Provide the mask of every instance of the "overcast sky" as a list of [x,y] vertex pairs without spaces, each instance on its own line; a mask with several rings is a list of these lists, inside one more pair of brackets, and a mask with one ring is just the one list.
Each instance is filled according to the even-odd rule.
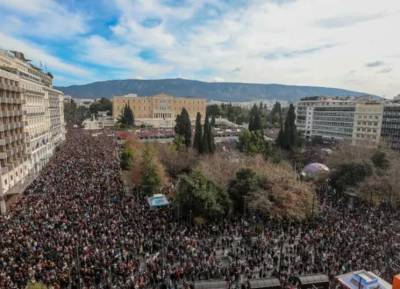
[[136,78],[173,78],[178,77],[208,81],[230,81],[328,86],[350,89],[391,97],[400,93],[400,0],[187,0],[0,0],[0,48],[21,50],[37,64],[44,63],[55,76],[55,83],[59,85],[81,84],[100,80]]

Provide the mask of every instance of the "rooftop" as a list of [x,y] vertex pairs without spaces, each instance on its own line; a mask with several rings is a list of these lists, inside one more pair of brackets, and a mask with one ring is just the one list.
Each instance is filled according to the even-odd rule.
[[392,289],[392,285],[387,282],[372,272],[363,270],[359,271],[356,271],[337,276],[337,280],[345,287],[351,289]]

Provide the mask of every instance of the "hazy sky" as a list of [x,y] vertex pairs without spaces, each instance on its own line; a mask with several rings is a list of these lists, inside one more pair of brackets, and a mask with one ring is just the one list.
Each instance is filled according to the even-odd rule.
[[191,0],[0,0],[0,48],[22,50],[36,64],[44,63],[55,76],[57,85],[80,84],[99,80],[135,78],[173,78],[178,77],[208,81],[231,81],[329,86],[357,90],[390,97],[400,94],[400,0]]

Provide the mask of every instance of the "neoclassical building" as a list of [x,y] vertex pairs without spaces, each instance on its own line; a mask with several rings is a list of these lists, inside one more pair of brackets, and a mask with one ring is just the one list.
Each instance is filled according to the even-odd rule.
[[186,98],[176,97],[165,94],[160,94],[152,96],[142,97],[132,94],[127,94],[129,95],[113,97],[113,116],[114,120],[117,120],[121,114],[125,105],[129,105],[134,114],[136,126],[141,124],[148,125],[155,127],[174,127],[176,116],[181,113],[182,108],[184,108],[188,111],[191,121],[194,123],[198,111],[201,113],[203,120],[206,112],[206,100],[198,98]]
[[21,52],[0,50],[0,179],[0,212],[5,213],[5,198],[9,195],[22,192],[25,188],[47,163],[53,154],[56,148],[65,138],[65,132],[63,102],[64,97],[62,92],[57,90],[52,87],[53,76],[30,63]]

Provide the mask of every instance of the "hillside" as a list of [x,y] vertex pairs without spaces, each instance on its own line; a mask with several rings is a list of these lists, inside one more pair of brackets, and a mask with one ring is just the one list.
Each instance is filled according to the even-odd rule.
[[202,97],[209,100],[226,101],[233,101],[276,100],[295,101],[302,97],[309,96],[325,95],[334,96],[354,96],[365,95],[366,93],[351,91],[342,89],[322,87],[273,84],[260,84],[240,83],[218,82],[204,82],[192,80],[178,79],[144,80],[128,79],[126,80],[115,80],[96,82],[83,85],[74,85],[66,87],[56,87],[65,94],[78,98],[99,98],[103,97],[110,98],[116,95],[124,95],[130,93],[135,93],[140,96],[148,96],[160,93],[167,93],[175,96]]

